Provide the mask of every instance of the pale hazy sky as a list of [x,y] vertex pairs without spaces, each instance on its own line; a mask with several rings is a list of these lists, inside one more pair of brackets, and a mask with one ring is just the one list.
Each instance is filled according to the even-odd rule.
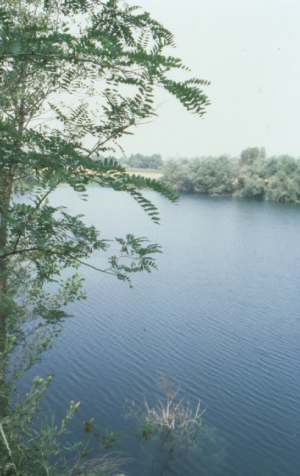
[[212,103],[205,116],[200,119],[184,111],[170,95],[159,97],[158,117],[150,124],[136,130],[135,135],[123,141],[127,155],[136,152],[149,153],[160,152],[165,157],[191,156],[226,153],[236,155],[244,148],[250,146],[265,146],[268,154],[289,153],[300,157],[300,0],[130,0],[131,3],[140,5],[173,31],[176,37],[178,55],[192,68],[194,75],[210,80],[213,84],[206,89]]

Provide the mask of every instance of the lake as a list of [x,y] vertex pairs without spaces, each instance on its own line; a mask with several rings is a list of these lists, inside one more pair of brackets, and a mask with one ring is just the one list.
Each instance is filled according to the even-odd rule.
[[[172,474],[183,476],[235,476],[300,476],[300,206],[245,201],[229,198],[206,198],[184,195],[176,206],[154,194],[148,195],[159,205],[162,225],[154,225],[134,201],[125,194],[90,188],[88,202],[83,201],[70,190],[60,189],[53,198],[55,203],[63,203],[76,213],[84,213],[88,221],[97,225],[105,237],[123,236],[130,231],[163,245],[163,253],[158,258],[159,270],[150,274],[136,275],[133,279],[134,288],[107,276],[85,269],[87,300],[70,307],[73,317],[66,320],[63,331],[50,351],[28,377],[54,372],[55,379],[45,403],[45,410],[61,417],[70,399],[81,400],[81,408],[73,428],[77,440],[83,436],[82,421],[94,417],[100,427],[119,431],[121,438],[117,448],[133,458],[125,469],[129,476]],[[161,397],[160,377],[164,373],[179,389],[179,394],[193,405],[200,399],[205,410],[202,444],[186,454],[179,448],[163,471],[159,466],[161,461],[154,444],[141,443],[132,430],[134,422],[126,417],[128,400],[143,403],[145,398],[152,403]],[[97,257],[92,263],[100,264]]]

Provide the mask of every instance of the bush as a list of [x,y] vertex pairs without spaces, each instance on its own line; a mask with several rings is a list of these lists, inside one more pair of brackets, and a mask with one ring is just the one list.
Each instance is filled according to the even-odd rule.
[[266,159],[264,149],[250,148],[243,151],[239,160],[224,156],[218,157],[208,157],[192,159],[171,160],[164,164],[162,182],[174,188],[179,192],[196,193],[210,195],[231,195],[243,198],[265,199],[280,202],[300,202],[300,160],[286,155]]

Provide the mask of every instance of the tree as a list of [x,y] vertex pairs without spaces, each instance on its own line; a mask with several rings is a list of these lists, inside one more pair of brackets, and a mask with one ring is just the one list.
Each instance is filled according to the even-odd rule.
[[[132,133],[132,128],[144,120],[155,115],[154,95],[156,86],[161,86],[171,93],[190,111],[202,116],[208,101],[201,88],[207,82],[197,79],[174,81],[167,74],[178,69],[186,69],[179,59],[165,54],[165,50],[174,44],[173,36],[147,13],[141,12],[135,7],[124,7],[116,0],[99,1],[83,0],[71,1],[65,0],[26,1],[12,0],[2,2],[1,17],[0,72],[2,94],[0,102],[1,160],[0,207],[0,257],[2,276],[11,258],[22,257],[34,262],[42,260],[44,277],[51,277],[65,266],[75,266],[94,250],[104,249],[106,244],[92,227],[86,227],[80,219],[61,211],[58,218],[58,209],[47,205],[49,194],[61,183],[67,184],[82,194],[91,182],[130,193],[154,220],[158,221],[158,211],[141,193],[140,188],[151,188],[174,200],[173,192],[153,180],[127,175],[123,167],[113,160],[96,160],[97,156],[110,152],[122,135]],[[32,204],[12,204],[14,190],[19,182],[29,180],[32,186]],[[120,246],[129,246],[133,252],[140,252],[141,243],[130,240]],[[120,271],[116,262],[111,262],[112,271]],[[43,120],[42,114],[48,114],[47,121]]]
[[183,159],[179,161],[168,161],[164,167],[163,172],[163,182],[176,188],[176,190],[184,192],[214,195],[225,195],[232,194],[234,186],[234,181],[236,173],[236,165],[234,161],[225,156],[219,157],[206,157],[187,160]]
[[154,169],[158,169],[162,167],[163,163],[161,155],[157,154],[154,154],[150,156],[146,156],[142,154],[132,154],[128,159],[126,162],[129,167],[136,168]]
[[227,195],[232,193],[233,189],[234,167],[232,161],[225,156],[215,158],[210,157],[202,159],[196,159],[192,162],[190,167],[191,171],[191,178],[195,193],[202,193],[212,195]]
[[172,187],[179,192],[190,193],[194,192],[193,184],[191,179],[188,160],[177,160],[171,159],[164,164],[162,182]]
[[249,147],[241,152],[240,159],[240,161],[241,165],[250,164],[257,160],[264,159],[265,159],[266,155],[265,149],[264,148],[254,147]]
[[244,150],[241,154],[243,161],[223,156],[219,157],[206,157],[191,159],[172,160],[165,163],[163,169],[162,183],[175,188],[178,192],[197,193],[212,195],[231,195],[243,198],[265,199],[280,202],[300,203],[300,160],[287,155],[277,156],[266,158],[264,149],[253,148]]
[[[155,223],[159,221],[158,209],[143,195],[142,189],[146,188],[157,191],[172,200],[176,198],[173,191],[156,181],[133,175],[128,175],[123,167],[113,159],[107,158],[118,145],[119,139],[125,134],[131,134],[135,127],[155,115],[155,89],[161,86],[180,101],[185,108],[199,116],[204,114],[208,100],[202,89],[208,82],[195,78],[179,81],[172,79],[171,73],[177,70],[187,71],[181,60],[169,54],[169,48],[174,46],[174,39],[171,33],[147,13],[116,0],[2,0],[0,9],[0,315],[0,419],[7,415],[9,398],[6,382],[7,353],[18,343],[19,333],[14,336],[16,319],[20,314],[16,298],[21,289],[26,293],[31,306],[31,313],[50,319],[58,314],[59,305],[80,296],[80,279],[76,274],[64,283],[49,306],[42,304],[44,283],[59,279],[63,269],[71,267],[76,270],[81,265],[91,266],[86,259],[93,253],[107,250],[110,243],[92,226],[87,226],[80,216],[72,215],[61,207],[53,207],[49,201],[50,194],[61,184],[68,185],[83,196],[90,183],[129,193],[144,209]],[[144,270],[150,271],[155,265],[154,255],[160,247],[130,235],[117,239],[109,263],[97,271],[115,275],[119,279],[128,280],[131,273]],[[25,184],[30,190],[25,203],[16,200],[16,191]],[[131,259],[123,262],[124,256]]]

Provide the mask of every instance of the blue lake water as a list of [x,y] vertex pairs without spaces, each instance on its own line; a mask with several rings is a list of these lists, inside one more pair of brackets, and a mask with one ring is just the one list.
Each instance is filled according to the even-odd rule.
[[[105,237],[123,236],[130,231],[162,244],[164,252],[158,258],[159,270],[153,273],[135,276],[133,289],[110,277],[85,269],[87,300],[72,306],[73,317],[65,322],[63,331],[52,348],[31,374],[43,375],[53,371],[55,379],[45,404],[47,411],[62,415],[70,399],[81,400],[81,409],[73,429],[78,440],[82,437],[81,421],[94,416],[101,428],[118,429],[122,437],[118,448],[133,458],[125,469],[130,476],[170,474],[185,476],[300,476],[300,206],[185,196],[175,205],[155,195],[150,195],[160,208],[162,224],[158,226],[152,223],[133,200],[124,194],[90,188],[88,202],[81,201],[71,190],[62,189],[53,197],[56,203],[63,203],[77,213],[84,213],[88,221],[97,225]],[[131,432],[132,422],[125,418],[127,401],[154,402],[162,395],[158,380],[163,372],[180,388],[180,395],[193,404],[200,398],[206,410],[204,421],[206,426],[202,447],[195,448],[188,454],[178,453],[170,463],[170,469],[162,472],[156,464],[159,459],[151,445],[145,449]],[[93,264],[100,264],[96,257]]]

